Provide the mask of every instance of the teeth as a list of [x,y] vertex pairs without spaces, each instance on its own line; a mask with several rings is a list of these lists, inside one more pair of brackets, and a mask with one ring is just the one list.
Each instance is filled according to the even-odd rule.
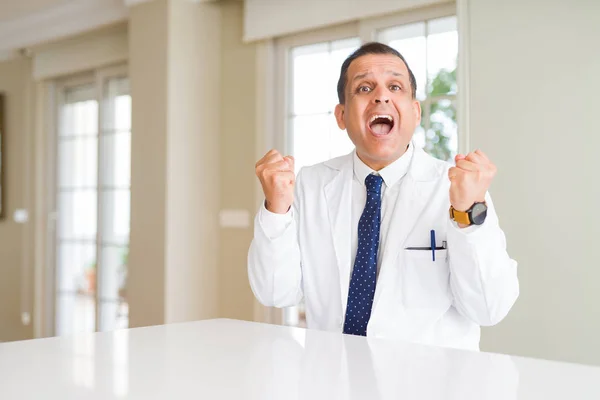
[[385,118],[389,120],[391,122],[393,122],[393,117],[389,115],[373,115],[370,119],[370,123],[374,122],[376,119],[381,118]]

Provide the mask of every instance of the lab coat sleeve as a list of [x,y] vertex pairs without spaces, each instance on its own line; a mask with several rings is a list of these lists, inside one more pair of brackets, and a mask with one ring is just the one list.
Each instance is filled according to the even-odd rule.
[[510,258],[506,250],[506,241],[505,236],[499,225],[498,219],[490,195],[486,193],[486,201],[488,208],[486,220],[482,225],[462,228],[449,218],[447,236],[450,273],[450,284],[454,300],[454,307],[465,317],[482,326],[490,326],[499,323],[508,313],[519,295],[519,286],[517,274],[517,262]]
[[266,306],[285,307],[297,305],[303,298],[300,250],[298,240],[298,226],[301,197],[301,172],[296,180],[294,205],[286,215],[278,215],[270,212],[262,205],[257,214],[254,221],[254,236],[248,254],[248,272],[251,289],[260,303]]

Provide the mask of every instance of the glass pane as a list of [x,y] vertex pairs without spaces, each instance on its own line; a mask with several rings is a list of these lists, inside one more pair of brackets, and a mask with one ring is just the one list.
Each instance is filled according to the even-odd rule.
[[341,66],[346,57],[360,46],[360,41],[357,37],[340,40],[297,47],[292,49],[291,54],[293,94],[292,99],[292,114],[299,115],[331,112],[338,103],[337,87]]
[[421,125],[417,126],[414,132],[412,140],[415,147],[423,149],[424,147],[425,149],[426,141],[424,125],[424,121],[422,118]]
[[93,85],[84,85],[65,89],[65,102],[61,110],[62,115],[61,124],[61,128],[58,135],[65,136],[77,136],[96,135],[98,123],[98,104],[95,98],[95,90]]
[[333,112],[338,103],[337,84],[342,64],[346,57],[360,46],[360,41],[357,37],[341,40],[298,47],[292,50],[293,69],[294,79],[292,88],[294,107],[294,113],[298,116],[290,118],[289,125],[293,140],[293,153],[296,160],[296,172],[303,166],[315,164],[343,154],[349,153],[353,147],[345,132],[338,129]]
[[76,295],[68,293],[59,293],[57,300],[58,305],[57,312],[56,329],[58,335],[69,335],[77,333],[86,333],[95,331],[95,299],[93,296],[81,295]]
[[430,123],[426,135],[426,144],[425,148],[427,152],[437,158],[444,160],[451,161],[456,154],[458,146],[456,118],[456,109],[454,104],[449,100],[441,100],[436,102],[432,102],[430,107]]
[[108,244],[114,244],[125,245],[129,242],[130,219],[130,191],[127,189],[123,190],[107,190],[102,193],[103,208],[102,227],[103,243]]
[[332,106],[329,100],[328,91],[333,90],[329,81],[329,75],[323,72],[327,67],[329,59],[328,46],[327,42],[312,45],[297,47],[291,50],[291,59],[293,75],[293,82],[292,111],[295,115],[327,112]]
[[329,154],[328,159],[338,157],[347,154],[354,150],[354,145],[348,136],[347,132],[344,130],[340,130],[338,126],[334,116],[332,115],[328,118],[329,130],[329,140],[328,145],[326,144],[329,149]]
[[129,131],[131,128],[131,100],[129,84],[129,79],[125,77],[109,79],[105,85],[104,110],[104,128],[106,132],[123,131]]
[[70,139],[59,139],[59,183],[59,187],[68,187],[72,188],[77,187],[81,188],[84,187],[95,187],[97,183],[97,137],[93,136]]
[[294,151],[296,174],[302,166],[313,165],[330,159],[336,157],[350,153],[354,147],[346,132],[339,129],[336,123],[334,116],[330,114],[325,114],[321,115],[303,116],[294,117],[292,121],[294,136]]
[[64,242],[59,246],[57,275],[59,278],[58,283],[58,287],[60,291],[84,294],[85,293],[89,294],[95,292],[96,282],[96,265],[95,244],[69,243]]
[[387,29],[383,30],[378,33],[378,40],[389,45],[401,53],[415,76],[417,84],[417,98],[422,101],[425,97],[426,90],[427,52],[425,33],[425,23],[416,23]]
[[76,190],[74,191],[68,191],[60,192],[58,196],[59,215],[58,216],[58,237],[62,239],[83,239],[96,240],[97,218],[97,196],[95,190]]
[[120,247],[118,246],[103,246],[102,251],[101,280],[100,289],[100,296],[103,301],[111,301],[124,300],[126,296],[127,268],[129,249],[127,246]]
[[100,331],[109,331],[117,329],[127,329],[129,325],[128,312],[129,310],[128,303],[124,301],[101,301],[100,306]]
[[430,96],[437,96],[447,94],[456,94],[457,89],[456,80],[456,72],[458,48],[458,37],[456,29],[456,16],[429,21],[429,35],[427,39],[427,65],[429,84],[428,92]]
[[57,277],[58,275],[58,289],[63,292],[80,293],[94,293],[96,290],[96,247],[95,243],[86,244],[76,243],[67,243],[63,242],[59,247]]
[[104,130],[102,136],[102,203],[102,255],[100,267],[100,281],[99,330],[106,331],[128,327],[128,306],[125,293],[127,274],[127,265],[130,219],[131,147],[131,100],[128,78],[115,78],[107,81],[104,90]]
[[127,267],[129,250],[128,247],[107,246],[102,249],[102,260],[100,292],[100,331],[107,331],[117,329],[124,329],[128,327],[128,304],[126,300],[127,296],[126,290],[127,286]]
[[353,52],[360,47],[361,43],[359,38],[352,38],[350,39],[340,40],[331,42],[331,49],[329,65],[330,71],[327,86],[328,102],[330,111],[333,111],[335,107],[339,102],[337,91],[337,83],[339,79],[342,65],[345,59]]
[[294,117],[292,120],[294,154],[296,174],[301,167],[315,164],[329,159],[329,146],[322,143],[328,143],[330,128],[329,120],[334,117],[330,114],[321,114],[323,115],[302,116]]
[[131,182],[131,135],[129,131],[125,131],[102,136],[103,150],[103,173],[104,187],[129,187]]
[[95,292],[96,282],[96,262],[95,243],[84,244],[80,243],[69,243],[62,242],[59,246],[58,261],[57,265],[58,287],[59,291],[83,294],[91,294]]

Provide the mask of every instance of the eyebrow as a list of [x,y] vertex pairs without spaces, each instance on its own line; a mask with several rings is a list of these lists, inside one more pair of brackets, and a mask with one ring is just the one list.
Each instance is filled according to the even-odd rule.
[[[356,75],[353,79],[353,81],[356,81],[365,78],[370,75],[372,75],[372,73],[371,72],[367,72],[362,74]],[[386,71],[387,74],[390,74],[396,77],[403,77],[404,75],[398,72],[392,71]]]

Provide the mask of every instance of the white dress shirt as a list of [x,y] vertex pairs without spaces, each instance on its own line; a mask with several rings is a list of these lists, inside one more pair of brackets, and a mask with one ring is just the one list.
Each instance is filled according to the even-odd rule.
[[[354,160],[354,177],[352,185],[352,226],[353,228],[351,237],[352,243],[352,266],[354,266],[358,243],[358,225],[365,206],[367,193],[366,191],[365,180],[367,176],[374,173],[380,175],[384,182],[382,189],[381,219],[378,254],[382,254],[386,245],[386,239],[390,224],[391,215],[399,195],[402,179],[407,173],[413,153],[413,147],[410,145],[406,152],[398,159],[389,165],[377,172],[368,167],[358,156],[355,151],[353,156]],[[377,274],[381,269],[381,265],[382,257],[377,257]]]

